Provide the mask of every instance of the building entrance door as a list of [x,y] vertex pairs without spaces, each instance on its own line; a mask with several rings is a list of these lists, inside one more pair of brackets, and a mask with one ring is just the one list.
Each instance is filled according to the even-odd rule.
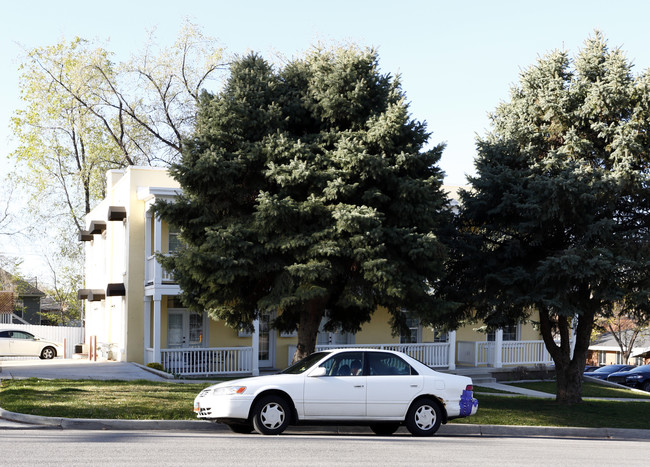
[[276,329],[271,329],[270,324],[272,317],[271,313],[261,313],[259,320],[259,367],[274,367],[275,365]]
[[192,348],[205,347],[206,339],[204,318],[201,314],[182,309],[169,309],[167,317],[168,322],[167,329],[167,348],[173,349],[176,348]]

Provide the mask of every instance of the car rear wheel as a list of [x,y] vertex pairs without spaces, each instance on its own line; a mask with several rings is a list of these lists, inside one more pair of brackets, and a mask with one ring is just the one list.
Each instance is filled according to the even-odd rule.
[[396,432],[400,425],[399,423],[379,423],[377,424],[370,425],[370,429],[376,434],[380,436],[390,436]]
[[45,347],[42,351],[40,355],[40,359],[52,359],[55,357],[56,353],[55,349],[51,347]]
[[289,405],[282,397],[272,395],[264,397],[257,403],[253,412],[253,428],[259,433],[265,435],[277,435],[283,432],[289,424],[290,415]]
[[650,381],[648,381],[644,383],[643,387],[642,387],[644,391],[649,392],[650,392]]
[[410,433],[415,436],[432,436],[438,429],[441,423],[442,419],[441,411],[438,404],[431,399],[422,399],[413,403],[408,412],[406,419],[406,426]]

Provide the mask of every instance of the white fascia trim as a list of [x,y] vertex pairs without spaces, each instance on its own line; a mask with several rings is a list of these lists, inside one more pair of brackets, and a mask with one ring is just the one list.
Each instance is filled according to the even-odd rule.
[[137,198],[143,201],[147,201],[153,198],[174,198],[183,193],[181,188],[157,187],[137,187]]

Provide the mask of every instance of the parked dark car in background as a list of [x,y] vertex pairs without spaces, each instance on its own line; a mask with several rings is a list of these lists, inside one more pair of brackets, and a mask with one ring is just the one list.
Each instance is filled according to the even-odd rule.
[[634,368],[628,371],[620,371],[609,375],[607,379],[608,381],[639,389],[650,392],[650,365],[643,365]]
[[592,372],[601,367],[598,366],[586,365],[584,371],[584,373]]
[[597,378],[603,380],[607,380],[608,376],[613,373],[621,371],[625,371],[634,368],[634,365],[614,364],[612,365],[607,365],[599,368],[593,371],[587,373],[586,376]]

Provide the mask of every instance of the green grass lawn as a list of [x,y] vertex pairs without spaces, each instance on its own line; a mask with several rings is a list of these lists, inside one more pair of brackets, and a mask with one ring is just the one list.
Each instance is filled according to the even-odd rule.
[[[53,380],[27,379],[23,380],[2,380],[0,387],[0,407],[6,410],[20,413],[55,417],[123,419],[139,420],[191,420],[196,418],[192,410],[194,397],[210,383],[165,383],[146,381]],[[542,399],[522,397],[507,397],[481,394],[476,397],[480,400],[477,416],[456,420],[452,423],[545,426],[559,426],[636,428],[649,429],[650,402],[587,401],[573,406],[560,406],[552,399]],[[541,386],[548,383],[532,383],[531,389],[540,390],[544,387],[551,391],[551,386]]]
[[460,423],[506,425],[591,427],[596,428],[608,427],[613,428],[650,429],[650,402],[625,402],[596,400],[592,401],[584,401],[580,404],[569,406],[559,405],[552,399],[544,399],[521,397],[505,397],[494,395],[478,395],[479,407],[476,415],[468,418],[455,420],[451,423]]
[[194,419],[193,406],[194,397],[209,384],[205,383],[198,384],[164,383],[141,380],[137,381],[62,380],[24,379],[26,380],[3,380],[0,387],[0,407],[6,410],[20,413],[56,417],[79,418],[95,418],[142,420],[171,420]]

